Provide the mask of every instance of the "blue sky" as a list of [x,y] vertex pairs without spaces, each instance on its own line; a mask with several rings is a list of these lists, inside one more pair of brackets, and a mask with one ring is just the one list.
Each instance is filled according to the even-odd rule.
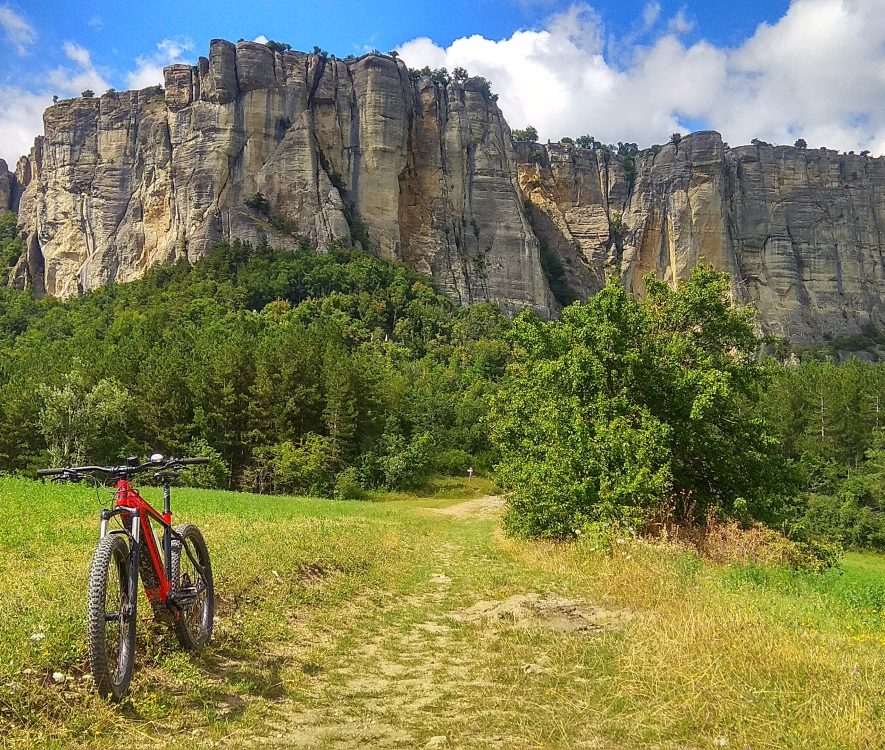
[[[424,35],[445,46],[460,37],[478,34],[490,39],[503,39],[519,29],[540,28],[551,15],[569,7],[572,3],[543,0],[458,0],[454,2],[356,2],[325,0],[321,3],[283,2],[269,0],[196,2],[72,2],[68,0],[13,0],[4,4],[31,24],[38,35],[39,55],[51,64],[62,62],[61,45],[71,40],[91,50],[97,63],[124,71],[135,58],[153,53],[157,42],[167,38],[190,38],[201,51],[211,38],[250,39],[263,35],[289,43],[301,50],[318,45],[341,56],[374,48],[387,50]],[[681,10],[696,26],[690,37],[705,38],[720,46],[739,44],[763,21],[773,22],[783,15],[789,4],[781,0],[732,0],[729,4],[709,1],[690,3],[659,0],[663,16],[674,16]],[[603,1],[592,4],[613,34],[624,35],[641,20],[646,3]],[[24,67],[4,61],[4,77],[21,73]]]
[[503,111],[514,128],[534,123],[544,139],[588,133],[607,141],[632,140],[644,145],[666,141],[672,131],[713,127],[735,145],[755,137],[785,143],[802,136],[812,145],[885,151],[885,19],[880,0],[772,0],[612,2],[565,3],[554,0],[479,0],[448,2],[269,2],[81,2],[62,0],[0,0],[0,97],[17,105],[0,110],[0,158],[14,162],[41,129],[41,113],[53,94],[72,96],[84,89],[139,87],[161,82],[163,64],[194,61],[206,52],[210,38],[272,38],[305,50],[317,45],[340,56],[397,48],[411,66],[461,65],[492,80]]

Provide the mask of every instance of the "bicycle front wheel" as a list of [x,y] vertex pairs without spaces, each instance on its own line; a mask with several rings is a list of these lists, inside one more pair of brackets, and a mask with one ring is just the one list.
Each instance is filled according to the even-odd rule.
[[134,665],[136,625],[136,602],[130,593],[137,590],[130,584],[129,547],[120,535],[112,534],[102,538],[93,556],[89,579],[87,601],[87,634],[90,666],[99,695],[117,701],[122,699],[128,691]]
[[207,545],[199,529],[190,523],[175,528],[181,539],[174,539],[172,546],[172,594],[180,611],[173,627],[180,645],[187,650],[196,650],[205,646],[211,638],[214,616],[214,583]]

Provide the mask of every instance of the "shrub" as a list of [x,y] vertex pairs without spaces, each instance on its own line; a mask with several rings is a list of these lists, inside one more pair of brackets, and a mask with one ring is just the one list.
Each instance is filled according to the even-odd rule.
[[702,534],[693,542],[704,557],[721,564],[745,564],[784,565],[791,568],[809,570],[817,572],[836,565],[842,553],[840,545],[820,540],[792,540],[772,529],[758,523],[752,523],[746,526],[733,521],[725,523],[711,521]]
[[435,471],[441,474],[450,476],[461,475],[465,474],[468,467],[474,462],[470,454],[461,449],[454,448],[437,452],[434,456],[432,464]]
[[85,99],[93,98],[95,94],[93,93],[95,92],[89,89],[85,90],[81,92],[81,97]]
[[269,213],[270,206],[269,202],[259,190],[245,201],[245,206],[259,214],[263,214],[267,216]]
[[297,445],[288,440],[273,447],[273,477],[275,491],[286,493],[304,493],[312,495],[329,497],[332,490],[334,473],[333,469],[337,450],[333,440],[322,435],[307,433]]
[[275,52],[280,52],[280,53],[288,51],[292,49],[291,45],[287,43],[283,43],[272,40],[268,40],[265,44],[270,49]]
[[362,484],[360,478],[358,471],[355,467],[349,467],[337,475],[334,494],[337,499],[344,500],[354,500],[363,501],[368,498],[368,494]]
[[228,488],[230,480],[230,470],[220,453],[211,446],[208,442],[201,438],[197,438],[190,442],[185,448],[183,457],[205,457],[210,459],[210,464],[203,466],[194,466],[181,471],[181,483],[185,486],[211,489]]
[[406,440],[402,435],[387,436],[386,452],[381,461],[384,479],[384,486],[389,489],[409,489],[419,486],[426,480],[430,466],[432,440],[428,433],[422,433],[410,440]]

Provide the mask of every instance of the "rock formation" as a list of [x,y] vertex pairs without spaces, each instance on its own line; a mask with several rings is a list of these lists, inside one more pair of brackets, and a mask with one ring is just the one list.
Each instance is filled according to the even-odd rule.
[[[13,273],[15,281],[55,295],[70,295],[108,282],[134,279],[153,263],[201,256],[220,241],[243,240],[289,247],[300,233],[322,248],[332,245],[359,246],[433,276],[441,289],[459,303],[489,300],[512,312],[529,307],[548,317],[557,309],[541,268],[537,240],[525,217],[509,129],[486,87],[474,81],[438,85],[427,77],[411,79],[404,63],[390,56],[370,55],[348,62],[295,52],[274,52],[263,44],[215,40],[197,66],[175,65],[165,69],[165,87],[59,102],[44,113],[44,133],[21,168],[23,189],[19,214],[28,250]],[[267,200],[268,210],[248,208],[247,201],[258,192]]]
[[592,151],[567,144],[520,144],[520,182],[543,253],[555,263],[557,276],[553,284],[561,300],[584,298],[598,289],[608,274],[620,273],[627,287],[641,294],[644,276],[650,272],[675,284],[701,259],[731,273],[735,299],[755,303],[765,330],[798,342],[856,333],[871,325],[885,330],[885,243],[879,229],[885,226],[885,159],[765,144],[728,148],[716,132],[701,132],[625,159],[601,149]]
[[374,54],[347,61],[295,52],[276,52],[261,43],[214,41],[196,66],[174,65],[165,70],[165,87],[59,102],[44,113],[44,132],[13,174],[0,162],[0,206],[17,208],[26,251],[11,275],[14,283],[64,297],[109,282],[135,279],[152,263],[199,257],[219,242],[237,239],[287,247],[303,234],[321,249],[334,244],[363,248],[433,277],[438,287],[459,304],[490,300],[511,313],[528,307],[547,317],[571,300],[587,298],[614,273],[639,294],[648,271],[677,284],[701,258],[732,274],[735,299],[756,303],[763,328],[798,342],[854,333],[869,325],[885,329],[885,246],[878,227],[885,225],[885,159],[760,144],[729,149],[715,132],[703,132],[628,157],[567,144],[511,143],[509,128],[482,78],[444,84],[412,73],[395,57]]
[[8,167],[5,161],[0,158],[0,213],[10,210],[13,210],[16,206],[15,200],[16,196],[16,181],[15,174],[9,172]]

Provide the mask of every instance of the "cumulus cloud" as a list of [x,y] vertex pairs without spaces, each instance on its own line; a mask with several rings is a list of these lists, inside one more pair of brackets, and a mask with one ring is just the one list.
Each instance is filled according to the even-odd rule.
[[51,95],[47,93],[35,94],[14,87],[0,86],[0,101],[15,102],[15,107],[6,107],[0,117],[0,157],[6,161],[10,169],[14,169],[16,162],[19,157],[28,153],[33,144],[35,135],[42,132],[42,115],[45,108],[51,104]]
[[162,85],[164,81],[163,68],[168,65],[185,61],[187,55],[193,51],[194,47],[190,39],[167,38],[156,44],[156,52],[151,55],[138,57],[136,61],[136,68],[127,74],[127,84],[129,89],[141,89],[157,85]]
[[63,50],[66,57],[76,65],[72,66],[60,66],[51,71],[46,78],[50,86],[55,93],[65,96],[77,96],[83,91],[88,89],[100,94],[110,88],[107,78],[93,63],[90,51],[73,42],[68,41],[63,44]]
[[674,130],[688,131],[687,123],[705,123],[736,145],[755,138],[789,144],[801,136],[811,145],[885,153],[885,15],[881,11],[881,0],[793,0],[786,14],[774,24],[761,24],[751,37],[735,48],[720,48],[704,40],[687,45],[680,37],[693,29],[693,21],[682,11],[665,21],[657,2],[647,4],[632,34],[622,40],[615,60],[602,21],[589,5],[578,5],[550,18],[542,30],[522,30],[505,39],[492,40],[477,36],[461,38],[444,48],[425,38],[411,40],[397,50],[410,67],[461,67],[490,79],[500,96],[499,103],[513,128],[534,124],[544,139],[588,133],[604,141],[632,140],[643,145],[665,142]]
[[252,40],[257,43],[268,44],[266,43],[270,40],[264,35],[262,34],[258,36]]
[[37,36],[36,30],[21,16],[14,11],[7,5],[0,5],[0,28],[2,28],[5,39],[16,51],[20,55],[26,55],[36,40]]
[[7,107],[0,111],[0,156],[12,167],[20,156],[29,153],[36,135],[42,132],[42,117],[44,109],[51,105],[53,95],[64,97],[79,96],[82,91],[89,89],[100,95],[110,87],[106,74],[97,68],[89,50],[71,41],[63,43],[62,51],[71,64],[59,66],[49,71],[43,78],[46,85],[39,90],[26,90],[18,86],[0,86],[0,101],[15,102],[15,106]]

